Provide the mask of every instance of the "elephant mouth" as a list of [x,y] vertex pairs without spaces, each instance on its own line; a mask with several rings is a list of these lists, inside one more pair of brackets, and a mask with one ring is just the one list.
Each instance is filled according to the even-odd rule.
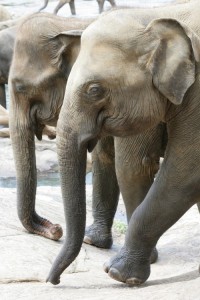
[[93,139],[88,142],[87,148],[88,152],[92,152],[95,147],[97,143],[99,138],[97,137]]
[[99,139],[99,137],[98,136],[94,137],[91,136],[91,134],[83,134],[85,135],[81,135],[78,142],[78,147],[79,151],[83,146],[86,146],[88,151],[88,152],[92,152],[96,145]]

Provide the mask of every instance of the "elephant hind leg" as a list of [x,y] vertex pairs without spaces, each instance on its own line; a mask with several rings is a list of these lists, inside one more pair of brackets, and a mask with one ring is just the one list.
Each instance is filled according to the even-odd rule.
[[75,5],[74,0],[71,0],[69,3],[70,8],[72,15],[76,15]]
[[108,0],[110,3],[112,7],[116,7],[116,3],[115,0]]

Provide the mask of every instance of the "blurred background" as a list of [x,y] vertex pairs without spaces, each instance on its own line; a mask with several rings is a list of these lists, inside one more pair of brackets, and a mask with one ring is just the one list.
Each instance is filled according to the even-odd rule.
[[[14,17],[19,17],[26,13],[36,12],[40,8],[44,2],[43,0],[0,0],[0,4],[6,6],[11,13],[12,13]],[[90,15],[94,15],[98,14],[98,6],[96,0],[75,0],[77,15],[85,16]],[[124,5],[141,7],[145,7],[158,6],[167,4],[175,2],[180,2],[182,1],[166,0],[116,0],[117,5]],[[69,5],[66,4],[63,8],[62,7],[57,15],[64,16],[71,16]],[[44,11],[49,12],[53,12],[54,9],[58,2],[58,0],[50,0],[48,6]],[[111,7],[109,2],[105,1],[104,9],[107,9]]]

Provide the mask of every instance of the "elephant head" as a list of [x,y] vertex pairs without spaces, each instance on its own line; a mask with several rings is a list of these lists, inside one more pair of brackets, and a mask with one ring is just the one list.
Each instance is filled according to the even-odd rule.
[[35,210],[35,200],[37,181],[34,137],[41,139],[43,130],[45,125],[56,125],[58,117],[63,101],[65,88],[69,73],[75,61],[79,51],[80,37],[72,35],[64,39],[60,33],[64,30],[84,29],[92,20],[68,19],[62,18],[46,14],[35,14],[22,22],[18,30],[9,80],[11,100],[10,103],[10,129],[15,161],[17,176],[17,181],[18,215],[24,227],[30,232],[42,235],[48,238],[56,240],[62,236],[62,228],[58,225],[54,225],[49,221],[39,216]]
[[86,154],[87,150],[91,151],[100,137],[110,135],[123,137],[137,134],[157,125],[161,121],[166,122],[180,110],[189,91],[195,80],[195,66],[199,58],[199,40],[196,34],[185,25],[174,19],[155,19],[146,27],[134,19],[132,10],[119,10],[104,14],[84,31],[81,40],[81,50],[68,79],[64,101],[59,118],[57,130],[57,141],[62,190],[66,220],[66,237],[64,245],[54,263],[47,280],[54,284],[58,284],[60,280],[60,275],[65,269],[76,257],[80,250],[84,235],[85,223],[85,174]]

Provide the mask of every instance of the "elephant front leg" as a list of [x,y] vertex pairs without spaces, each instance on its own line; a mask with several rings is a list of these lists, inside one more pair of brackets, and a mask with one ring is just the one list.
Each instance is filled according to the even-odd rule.
[[[155,128],[149,130],[142,134],[133,137],[125,138],[115,138],[115,161],[117,177],[120,189],[126,209],[127,218],[128,224],[130,220],[133,213],[143,200],[148,192],[154,180],[154,178],[159,168],[159,164],[160,156],[163,155],[163,137],[165,133],[165,126],[161,124]],[[155,263],[158,257],[158,253],[156,247],[152,250],[151,259],[151,263]]]
[[103,12],[104,4],[105,0],[97,0],[99,8],[99,14]]
[[54,10],[54,14],[57,14],[60,9],[67,3],[70,3],[71,0],[60,0],[58,4]]
[[[191,183],[184,187],[177,183],[181,182],[185,182],[187,179],[183,177],[180,170],[178,170],[172,174],[170,171],[172,164],[169,162],[169,168],[164,168],[162,166],[158,176],[149,191],[143,202],[137,207],[130,220],[128,230],[126,235],[125,244],[121,250],[109,263],[105,264],[105,270],[113,279],[130,284],[137,285],[146,281],[150,274],[150,258],[152,251],[162,234],[176,222],[196,201],[195,196],[186,192],[187,189],[191,187]],[[175,163],[173,162],[174,169],[176,170]],[[170,172],[170,177],[165,175],[169,173]]]
[[69,3],[70,8],[72,15],[76,15],[76,12],[74,0],[71,0]]
[[111,230],[115,213],[117,207],[119,196],[119,190],[117,181],[116,176],[114,158],[114,151],[113,138],[110,137],[100,140],[92,154],[93,164],[93,199],[92,208],[94,221],[92,225],[87,228],[85,233],[84,242],[90,244],[103,248],[110,248],[113,242]]

